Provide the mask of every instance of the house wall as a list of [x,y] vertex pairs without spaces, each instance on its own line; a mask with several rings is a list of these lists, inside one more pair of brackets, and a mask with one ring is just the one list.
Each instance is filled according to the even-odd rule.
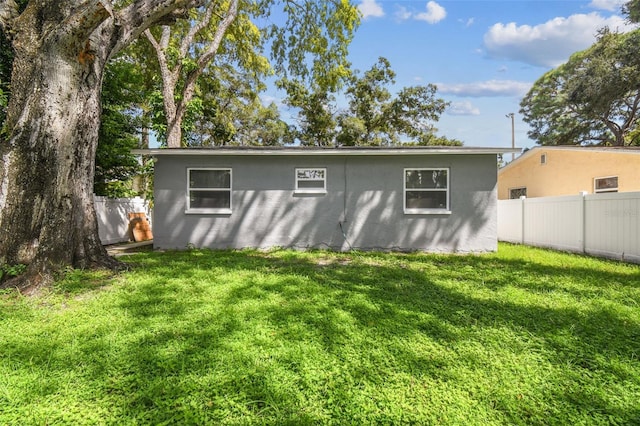
[[[500,170],[498,181],[498,199],[509,199],[509,190],[513,188],[527,187],[527,198],[567,195],[575,195],[583,191],[590,194],[594,193],[594,179],[599,177],[618,176],[619,192],[640,191],[640,152],[614,152],[602,150],[586,149],[534,148],[513,163]],[[540,158],[542,154],[546,154],[546,164],[541,164]]]
[[[273,247],[350,249],[415,250],[446,252],[472,252],[495,251],[497,247],[496,155],[475,155],[337,156],[260,156],[166,155],[158,156],[155,166],[154,247],[182,249],[190,245],[211,248]],[[450,215],[403,214],[403,180],[405,167],[450,167]],[[232,214],[186,214],[187,167],[232,167]],[[294,170],[299,167],[322,167],[327,169],[327,193],[323,195],[294,195]]]

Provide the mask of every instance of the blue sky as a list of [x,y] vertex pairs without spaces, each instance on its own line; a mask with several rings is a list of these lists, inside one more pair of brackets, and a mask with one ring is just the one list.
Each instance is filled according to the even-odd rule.
[[[531,147],[535,143],[527,138],[528,128],[518,113],[520,100],[535,81],[547,71],[566,61],[572,53],[589,47],[595,40],[598,29],[605,26],[622,32],[632,29],[619,10],[624,0],[544,0],[540,1],[442,0],[435,1],[413,0],[354,0],[364,17],[350,48],[350,59],[355,70],[366,71],[382,56],[388,58],[396,74],[396,88],[432,83],[438,85],[438,95],[452,104],[436,124],[438,134],[461,140],[468,146],[511,146],[511,120],[504,115],[515,112],[515,140],[518,147]],[[273,99],[283,95],[274,92],[265,96]],[[282,111],[283,117],[291,114],[285,107]]]

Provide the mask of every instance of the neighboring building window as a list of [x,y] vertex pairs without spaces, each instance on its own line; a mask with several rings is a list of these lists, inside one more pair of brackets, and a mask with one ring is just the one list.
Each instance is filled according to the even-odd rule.
[[326,193],[326,168],[295,168],[295,192],[300,193]]
[[547,159],[547,155],[548,154],[545,153],[541,154],[540,159],[540,164],[544,165],[545,163],[546,165]]
[[509,189],[509,198],[512,199],[521,199],[519,198],[523,196],[526,197],[527,195],[527,191],[526,187],[522,187],[518,188],[515,188]]
[[231,213],[232,170],[229,168],[188,168],[188,180],[187,213]]
[[430,169],[404,169],[404,209],[405,213],[414,214],[435,214],[450,213],[449,200],[449,168],[437,169]]
[[594,178],[594,193],[618,192],[618,176],[612,176],[608,177]]

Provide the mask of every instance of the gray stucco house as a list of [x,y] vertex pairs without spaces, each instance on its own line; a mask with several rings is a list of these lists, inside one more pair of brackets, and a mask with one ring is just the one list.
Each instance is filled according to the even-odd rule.
[[484,252],[497,250],[497,154],[513,151],[507,148],[443,147],[364,148],[242,147],[137,150],[136,153],[155,157],[154,206],[154,247],[164,249],[194,247],[209,248],[267,248],[272,247],[349,249],[448,252]]

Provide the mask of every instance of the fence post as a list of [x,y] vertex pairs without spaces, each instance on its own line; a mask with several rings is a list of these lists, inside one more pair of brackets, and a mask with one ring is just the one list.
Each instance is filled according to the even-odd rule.
[[586,215],[586,199],[587,191],[580,191],[579,195],[583,196],[582,197],[581,208],[582,230],[582,252],[586,254],[586,236],[587,232]]
[[525,204],[526,196],[521,196],[518,198],[522,201],[520,206],[521,210],[521,244],[525,245],[524,244],[525,240]]

